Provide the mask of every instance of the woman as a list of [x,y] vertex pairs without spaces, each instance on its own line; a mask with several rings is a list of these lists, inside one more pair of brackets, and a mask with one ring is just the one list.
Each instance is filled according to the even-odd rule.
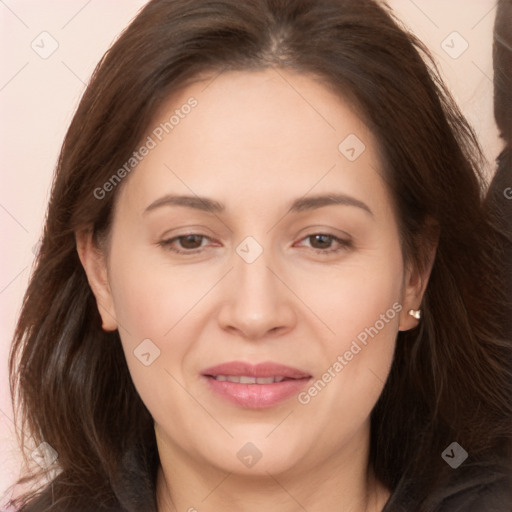
[[16,504],[21,511],[120,510],[131,511],[306,510],[397,511],[508,510],[510,495],[510,345],[495,326],[505,300],[492,256],[497,236],[484,212],[477,140],[434,74],[423,62],[424,46],[402,30],[389,12],[372,0],[216,1],[154,0],[145,7],[101,61],[73,119],[60,156],[39,257],[18,324],[11,357],[11,376],[27,434],[33,436],[44,470],[59,473],[38,492],[21,497]]

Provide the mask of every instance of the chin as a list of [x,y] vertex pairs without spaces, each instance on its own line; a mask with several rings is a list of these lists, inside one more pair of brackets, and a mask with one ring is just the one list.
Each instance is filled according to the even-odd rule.
[[224,448],[220,444],[220,439],[216,450],[205,455],[213,465],[226,472],[242,475],[268,477],[268,472],[272,475],[291,471],[299,465],[301,460],[305,457],[303,437],[299,436],[295,441],[289,438],[287,443],[283,443],[283,437],[277,436],[272,440],[272,435],[268,437],[269,429],[265,427],[265,434],[254,435],[254,428],[247,431],[247,436],[239,435],[228,442],[224,441]]

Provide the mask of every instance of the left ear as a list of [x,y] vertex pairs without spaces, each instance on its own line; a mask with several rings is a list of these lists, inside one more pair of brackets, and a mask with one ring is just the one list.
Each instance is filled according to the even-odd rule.
[[421,320],[416,318],[408,312],[421,310],[421,305],[425,291],[427,287],[432,269],[434,263],[439,239],[437,227],[432,223],[428,223],[427,229],[429,233],[422,244],[423,255],[420,266],[411,263],[407,265],[405,274],[402,304],[402,310],[400,314],[400,318],[399,331],[406,331],[415,328]]

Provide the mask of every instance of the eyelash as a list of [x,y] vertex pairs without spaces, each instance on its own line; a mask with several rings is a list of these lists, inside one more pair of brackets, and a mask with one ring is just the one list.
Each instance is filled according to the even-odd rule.
[[[311,239],[316,236],[321,236],[328,237],[331,241],[339,244],[339,247],[335,249],[328,248],[328,249],[311,248],[316,254],[323,255],[327,255],[337,253],[352,248],[353,245],[351,240],[342,239],[328,233],[319,232],[308,235],[302,238],[300,241]],[[193,255],[201,252],[202,247],[190,250],[185,250],[177,248],[172,244],[187,237],[199,237],[203,240],[211,240],[209,236],[193,233],[185,235],[181,235],[167,240],[159,241],[158,245],[170,251],[183,255]]]
[[300,240],[301,241],[312,238],[316,236],[321,236],[329,238],[333,242],[335,242],[340,245],[336,249],[328,248],[329,249],[310,248],[316,253],[322,255],[326,255],[338,253],[345,250],[352,248],[353,245],[351,240],[347,239],[343,239],[330,234],[326,233],[319,232],[308,235]]

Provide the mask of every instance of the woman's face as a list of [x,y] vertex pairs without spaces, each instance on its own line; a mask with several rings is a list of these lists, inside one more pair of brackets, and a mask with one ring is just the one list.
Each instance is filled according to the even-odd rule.
[[405,270],[391,198],[384,182],[374,137],[350,107],[316,80],[288,72],[267,70],[260,72],[229,72],[187,87],[165,104],[141,143],[140,162],[120,186],[105,265],[91,266],[81,251],[106,329],[118,328],[133,382],[155,421],[159,448],[197,464],[213,466],[228,472],[257,474],[312,470],[317,465],[367,452],[370,413],[382,390],[391,365],[397,332],[416,325],[406,311],[419,306],[421,292],[417,279]]

